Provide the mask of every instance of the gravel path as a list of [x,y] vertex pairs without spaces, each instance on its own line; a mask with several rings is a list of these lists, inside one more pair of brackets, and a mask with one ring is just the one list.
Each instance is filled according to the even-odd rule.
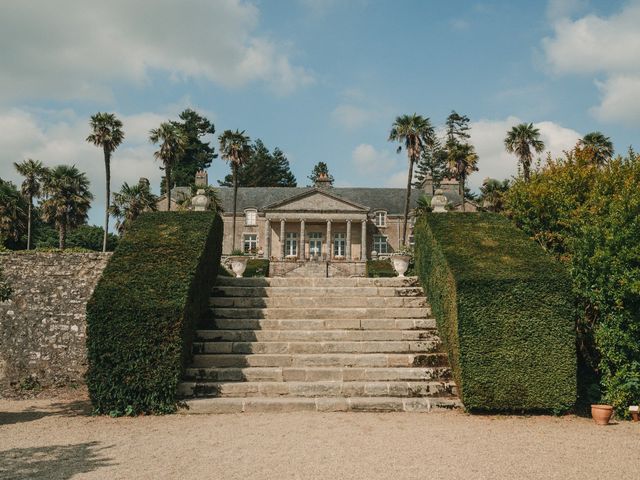
[[12,401],[0,400],[0,479],[182,479],[386,479],[564,479],[639,479],[640,475],[640,424],[625,422],[605,427],[596,427],[591,420],[581,418],[470,416],[460,412],[421,414],[350,414],[330,413],[246,414],[125,418],[115,419],[87,416],[87,401],[57,400],[34,400]]

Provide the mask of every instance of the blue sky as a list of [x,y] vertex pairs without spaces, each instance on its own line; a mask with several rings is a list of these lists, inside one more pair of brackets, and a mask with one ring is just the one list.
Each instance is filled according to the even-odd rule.
[[[0,25],[0,177],[18,181],[11,163],[31,156],[48,164],[73,163],[88,173],[96,196],[90,220],[99,224],[104,203],[102,155],[98,149],[86,143],[88,117],[97,111],[114,111],[123,119],[127,139],[113,157],[113,189],[145,175],[157,189],[161,173],[147,141],[148,130],[190,106],[214,121],[218,134],[226,129],[244,129],[248,134],[284,151],[301,186],[316,162],[325,160],[339,185],[368,186],[404,186],[406,179],[406,158],[385,140],[395,115],[418,112],[440,127],[452,108],[472,119],[472,139],[480,155],[479,170],[469,180],[476,189],[484,177],[508,178],[516,172],[516,159],[504,152],[502,141],[507,130],[520,121],[535,122],[553,156],[572,146],[582,134],[599,129],[611,137],[620,152],[637,142],[640,119],[640,1],[553,0],[549,2],[491,1],[274,0],[270,1],[209,0],[187,1],[154,0],[97,2],[68,0],[27,2],[10,0],[1,4]],[[211,183],[228,173],[228,166],[218,159],[209,170]]]

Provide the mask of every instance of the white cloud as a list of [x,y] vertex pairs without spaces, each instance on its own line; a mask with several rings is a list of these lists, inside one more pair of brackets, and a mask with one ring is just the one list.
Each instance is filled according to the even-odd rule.
[[370,144],[360,144],[352,151],[352,160],[354,164],[361,172],[365,174],[370,171],[375,171],[379,173],[388,171],[397,165],[397,160],[391,152],[385,150],[381,151],[377,150]]
[[[504,139],[509,129],[522,122],[518,117],[510,116],[503,120],[480,120],[471,124],[471,136],[470,140],[476,148],[479,158],[478,166],[480,170],[469,177],[469,185],[472,190],[478,189],[481,185],[484,178],[488,177],[500,179],[509,178],[517,174],[517,157],[507,153],[504,147]],[[560,156],[564,150],[568,150],[574,147],[577,141],[581,136],[578,132],[561,126],[551,121],[538,122],[533,125],[540,130],[541,138],[545,144],[545,152],[549,151],[554,158]],[[540,156],[545,159],[546,153]]]
[[596,82],[602,95],[602,100],[600,105],[596,106],[591,109],[591,113],[597,118],[606,121],[614,122],[616,121],[636,123],[636,125],[640,124],[640,75],[636,76],[632,75],[615,75],[602,82]]
[[[398,171],[388,177],[385,183],[385,187],[398,188],[406,188],[407,183],[408,167],[407,169]],[[414,173],[415,176],[415,170]]]
[[292,64],[286,47],[271,38],[256,33],[260,13],[254,5],[240,0],[192,0],[184,3],[171,0],[142,0],[134,2],[115,0],[100,3],[69,0],[45,1],[36,2],[12,2],[11,6],[5,6],[0,17],[0,61],[3,66],[0,72],[0,100],[31,99],[36,98],[110,100],[112,84],[122,82],[142,86],[150,81],[151,74],[159,72],[176,81],[187,79],[205,80],[228,87],[240,87],[252,82],[263,82],[278,94],[285,94],[314,81],[312,75],[303,68]]
[[[591,109],[592,114],[601,120],[616,122],[637,121],[640,117],[640,102],[637,97],[640,90],[640,18],[640,1],[636,0],[630,2],[619,12],[608,17],[590,15],[574,20],[563,17],[554,22],[554,36],[543,39],[542,44],[547,62],[552,71],[557,74],[577,74],[594,76],[594,80],[598,86],[602,96],[600,105]],[[604,80],[598,80],[595,75],[604,75]]]

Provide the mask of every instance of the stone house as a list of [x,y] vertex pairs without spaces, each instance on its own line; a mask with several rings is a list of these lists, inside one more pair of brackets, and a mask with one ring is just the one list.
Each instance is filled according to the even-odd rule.
[[[238,187],[236,214],[233,214],[233,188],[223,187],[215,188],[220,200],[224,226],[223,255],[230,255],[234,247],[257,257],[290,264],[281,268],[287,270],[302,262],[331,262],[335,265],[341,264],[346,273],[356,274],[364,271],[364,260],[387,257],[401,247],[404,210],[405,188],[393,188],[331,187],[326,178],[320,178],[314,187]],[[410,198],[410,215],[407,235],[408,243],[413,244],[413,211],[421,195],[431,193],[431,185],[425,185],[428,189],[413,189]],[[454,208],[461,203],[456,184],[449,187],[443,192]],[[206,173],[201,173],[197,179],[197,185],[207,185]],[[159,210],[166,210],[166,199],[163,195],[158,204]],[[184,192],[178,187],[172,191],[172,197],[179,198]],[[233,240],[233,221],[236,226],[235,242]]]

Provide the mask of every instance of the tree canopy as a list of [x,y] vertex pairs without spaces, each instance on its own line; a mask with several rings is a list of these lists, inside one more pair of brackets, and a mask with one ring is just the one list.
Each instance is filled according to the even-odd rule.
[[311,181],[311,186],[314,186],[318,180],[319,176],[325,176],[330,186],[332,186],[334,182],[334,178],[329,172],[328,165],[324,162],[318,162],[314,167],[311,173],[307,178]]
[[[289,161],[281,150],[277,146],[271,153],[261,139],[256,139],[252,147],[251,153],[246,162],[239,166],[237,171],[238,179],[238,186],[245,187],[293,187],[297,186],[296,178],[290,170]],[[231,173],[225,176],[224,180],[218,182],[220,186],[233,187],[233,174]]]
[[[218,155],[215,152],[215,147],[211,144],[211,140],[207,141],[207,136],[215,134],[215,127],[212,122],[192,109],[185,109],[179,116],[180,120],[170,122],[178,131],[184,140],[183,150],[172,169],[171,186],[195,186],[195,176],[198,171],[207,169]],[[161,182],[161,194],[166,191],[166,182]]]

